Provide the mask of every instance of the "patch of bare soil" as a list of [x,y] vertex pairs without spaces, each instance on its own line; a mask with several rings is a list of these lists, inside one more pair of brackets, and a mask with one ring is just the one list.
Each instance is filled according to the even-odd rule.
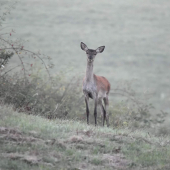
[[55,166],[53,164],[48,162],[44,162],[42,158],[40,156],[34,155],[30,155],[26,153],[25,154],[13,153],[2,153],[1,156],[5,158],[8,158],[12,160],[20,160],[25,162],[31,165],[34,165],[41,164],[53,167]]
[[[71,136],[65,141],[64,142],[71,145],[74,145],[77,149],[88,150],[94,146],[99,146],[100,148],[104,148],[106,147],[105,144],[102,143],[102,141],[98,141],[93,138],[89,138],[89,135],[83,134],[83,136],[81,132],[81,135],[75,135]],[[126,160],[124,155],[122,154],[120,154],[121,148],[119,145],[118,147],[114,147],[112,151],[113,154],[103,154],[103,155],[101,159],[102,160],[104,161],[102,162],[106,162],[102,165],[106,164],[107,167],[112,167],[118,169],[123,169],[121,170],[127,169],[127,168],[130,163],[128,160]],[[82,164],[82,169],[85,168],[86,170],[87,166],[86,164]],[[89,156],[90,155],[86,156],[89,157]]]
[[41,161],[41,157],[40,157],[33,155],[22,154],[16,153],[2,153],[1,155],[6,158],[15,159],[13,160],[18,159],[19,159],[26,162],[30,164],[37,164]]
[[39,138],[36,138],[32,136],[26,137],[28,136],[26,136],[18,130],[10,128],[0,127],[0,139],[8,140],[20,143],[26,142],[30,143],[28,142],[42,142],[43,140]]
[[[37,132],[33,131],[29,133],[25,134],[18,130],[13,128],[0,127],[0,141],[4,144],[6,145],[8,143],[16,146],[24,146],[28,144],[32,145],[32,144],[37,146],[46,147],[48,151],[44,150],[45,151],[31,149],[23,152],[13,151],[13,150],[9,152],[5,150],[4,151],[0,153],[0,157],[5,158],[7,158],[13,160],[19,160],[31,165],[37,165],[41,164],[52,167],[58,166],[58,163],[62,164],[63,159],[65,163],[69,163],[69,159],[73,160],[70,158],[65,159],[62,154],[57,151],[53,150],[53,146],[55,148],[61,148],[63,152],[64,151],[68,148],[73,146],[77,149],[85,150],[85,154],[87,158],[93,160],[93,155],[91,155],[91,149],[92,149],[97,146],[101,152],[101,155],[106,147],[106,145],[100,140],[95,139],[94,135],[95,135],[93,131],[84,131],[75,135],[73,135],[62,141],[55,139],[49,139],[47,140],[37,137],[38,136]],[[104,166],[119,169],[126,169],[129,163],[125,158],[120,152],[121,148],[120,147],[116,147],[114,148],[113,149],[113,154],[102,154],[100,158],[102,163],[103,162],[100,166]],[[94,166],[94,169],[98,167],[89,163],[85,161],[86,162],[81,162],[81,164],[78,163],[80,169],[90,169]]]
[[63,142],[69,144],[74,144],[72,145],[77,144],[75,145],[81,144],[91,146],[95,145],[96,146],[100,146],[98,147],[104,148],[105,146],[106,145],[98,141],[95,141],[94,138],[88,138],[85,136],[81,135],[77,136],[79,135],[75,135],[71,136],[66,140]]
[[125,158],[123,154],[111,154],[113,155],[108,154],[104,154],[103,156],[103,160],[107,161],[109,165],[109,166],[114,167],[120,169],[126,169],[130,162],[127,160]]
[[[9,142],[14,144],[14,143],[18,145],[22,143],[23,144],[28,143],[26,144],[31,144],[33,143],[39,145],[52,145],[57,142],[54,141],[56,140],[43,140],[43,139],[31,136],[27,136],[23,133],[22,133],[18,130],[10,128],[2,127],[0,127],[0,140],[4,143]],[[7,158],[13,160],[20,160],[32,165],[41,164],[53,167],[54,166],[52,163],[46,162],[43,159],[37,151],[28,151],[24,153],[11,152],[9,153],[0,153],[0,157]],[[55,163],[57,159],[55,157],[51,156],[51,159],[53,159]],[[28,134],[31,135],[32,133],[32,132]],[[34,136],[36,133],[37,132],[34,132]]]

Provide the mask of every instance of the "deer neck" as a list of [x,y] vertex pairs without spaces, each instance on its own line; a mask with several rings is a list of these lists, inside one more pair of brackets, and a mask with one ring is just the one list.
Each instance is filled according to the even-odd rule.
[[87,60],[86,74],[86,82],[94,82],[93,71],[93,63],[89,63]]

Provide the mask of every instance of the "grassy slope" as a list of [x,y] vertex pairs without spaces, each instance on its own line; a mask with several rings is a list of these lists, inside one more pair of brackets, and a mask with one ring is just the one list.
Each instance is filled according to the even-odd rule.
[[34,170],[47,169],[122,169],[129,169],[140,170],[147,169],[152,170],[161,169],[170,169],[170,147],[168,142],[170,138],[166,137],[162,138],[158,138],[141,131],[131,131],[127,129],[116,129],[88,126],[81,122],[62,120],[51,121],[37,116],[27,115],[20,113],[14,112],[11,107],[0,106],[0,169],[3,170],[9,169],[20,170],[25,170],[30,169]]

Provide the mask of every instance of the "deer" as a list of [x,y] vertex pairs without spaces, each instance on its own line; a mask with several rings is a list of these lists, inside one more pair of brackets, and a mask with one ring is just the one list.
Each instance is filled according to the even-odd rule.
[[[103,122],[102,120],[103,127],[105,122],[105,120],[108,127],[109,125],[109,118],[107,112],[109,104],[109,100],[108,97],[110,90],[111,85],[110,84],[108,80],[104,77],[102,76],[98,76],[93,73],[93,66],[94,60],[97,54],[103,52],[105,48],[105,46],[101,46],[96,49],[96,50],[87,48],[87,45],[82,42],[80,44],[81,49],[85,51],[87,56],[87,63],[85,76],[83,80],[83,91],[85,98],[86,109],[87,121],[88,126],[89,124],[89,98],[91,98],[94,102],[94,112],[95,126],[97,126],[97,108],[99,104],[101,112]],[[103,107],[103,103],[104,101],[104,105]]]

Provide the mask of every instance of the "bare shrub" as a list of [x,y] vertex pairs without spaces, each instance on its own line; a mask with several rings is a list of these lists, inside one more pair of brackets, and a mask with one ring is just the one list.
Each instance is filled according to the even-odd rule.
[[160,124],[164,123],[165,120],[167,116],[167,113],[160,111],[155,110],[154,106],[149,102],[150,97],[154,95],[153,94],[146,91],[144,92],[136,92],[133,87],[133,81],[126,81],[119,83],[117,87],[116,88],[112,90],[111,95],[114,95],[115,98],[120,98],[120,102],[116,102],[115,104],[110,106],[110,121],[113,126],[120,127],[142,128],[154,128],[160,126]]

